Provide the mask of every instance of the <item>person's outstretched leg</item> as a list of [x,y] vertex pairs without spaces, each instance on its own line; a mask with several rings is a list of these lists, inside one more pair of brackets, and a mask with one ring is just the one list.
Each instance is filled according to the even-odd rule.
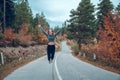
[[47,54],[48,60],[50,63],[50,55],[51,57],[50,52],[50,46],[48,44],[47,49]]
[[52,48],[52,53],[51,51],[52,54],[51,59],[53,60],[54,59],[55,51],[55,45],[53,45]]

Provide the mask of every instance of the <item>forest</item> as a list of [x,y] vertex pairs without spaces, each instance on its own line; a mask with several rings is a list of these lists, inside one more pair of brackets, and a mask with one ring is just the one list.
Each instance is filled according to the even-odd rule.
[[[7,0],[6,3],[5,1],[6,5],[5,9],[4,8],[4,0],[1,0],[0,3],[0,28],[1,26],[0,31],[0,46],[2,47],[11,46],[15,47],[20,45],[22,46],[26,46],[38,44],[42,44],[44,40],[45,43],[46,39],[45,36],[42,35],[40,29],[36,26],[40,23],[43,27],[44,25],[46,29],[49,28],[49,25],[45,18],[44,14],[43,12],[39,13],[38,12],[34,18],[32,12],[32,11],[30,7],[29,8],[29,4],[28,0]],[[4,9],[5,11],[4,13]]]
[[92,4],[90,0],[81,0],[81,1],[76,9],[72,9],[70,12],[70,18],[71,19],[67,20],[68,24],[65,28],[67,34],[67,38],[74,41],[76,44],[75,43],[72,47],[74,51],[75,55],[83,56],[89,59],[89,60],[99,62],[107,66],[110,66],[116,68],[120,70],[120,33],[120,3],[116,6],[114,6],[112,2],[109,0],[100,0],[96,8],[96,6]]

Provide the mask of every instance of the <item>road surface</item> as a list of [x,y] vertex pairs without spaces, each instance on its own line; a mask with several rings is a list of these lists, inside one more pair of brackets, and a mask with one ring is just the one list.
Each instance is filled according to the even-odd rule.
[[120,75],[112,72],[108,71],[105,70],[94,66],[90,64],[84,62],[77,59],[71,55],[71,51],[69,47],[70,46],[67,46],[65,41],[63,42],[62,43],[62,50],[60,52],[56,52],[56,56],[54,62],[50,64],[48,63],[47,58],[46,56],[45,56],[30,63],[16,70],[4,79],[5,80],[120,80]]

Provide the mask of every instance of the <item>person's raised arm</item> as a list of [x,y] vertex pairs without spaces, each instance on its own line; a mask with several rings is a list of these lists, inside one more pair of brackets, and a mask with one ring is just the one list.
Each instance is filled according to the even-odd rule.
[[46,36],[48,35],[44,29],[42,29],[44,28],[40,26],[42,25],[38,25],[39,29],[40,27],[42,31]]
[[56,36],[61,32],[61,29],[59,30],[55,33],[55,37]]

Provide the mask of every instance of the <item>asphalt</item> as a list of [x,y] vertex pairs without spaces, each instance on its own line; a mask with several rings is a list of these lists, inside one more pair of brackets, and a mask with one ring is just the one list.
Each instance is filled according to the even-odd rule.
[[71,55],[71,51],[69,46],[67,46],[65,41],[63,42],[62,43],[62,50],[60,52],[56,52],[55,58],[53,63],[49,64],[48,60],[47,62],[47,57],[45,56],[34,61],[29,63],[26,65],[18,69],[13,72],[3,80],[120,80],[120,75],[116,73],[111,72],[97,67],[87,63],[79,60]]

